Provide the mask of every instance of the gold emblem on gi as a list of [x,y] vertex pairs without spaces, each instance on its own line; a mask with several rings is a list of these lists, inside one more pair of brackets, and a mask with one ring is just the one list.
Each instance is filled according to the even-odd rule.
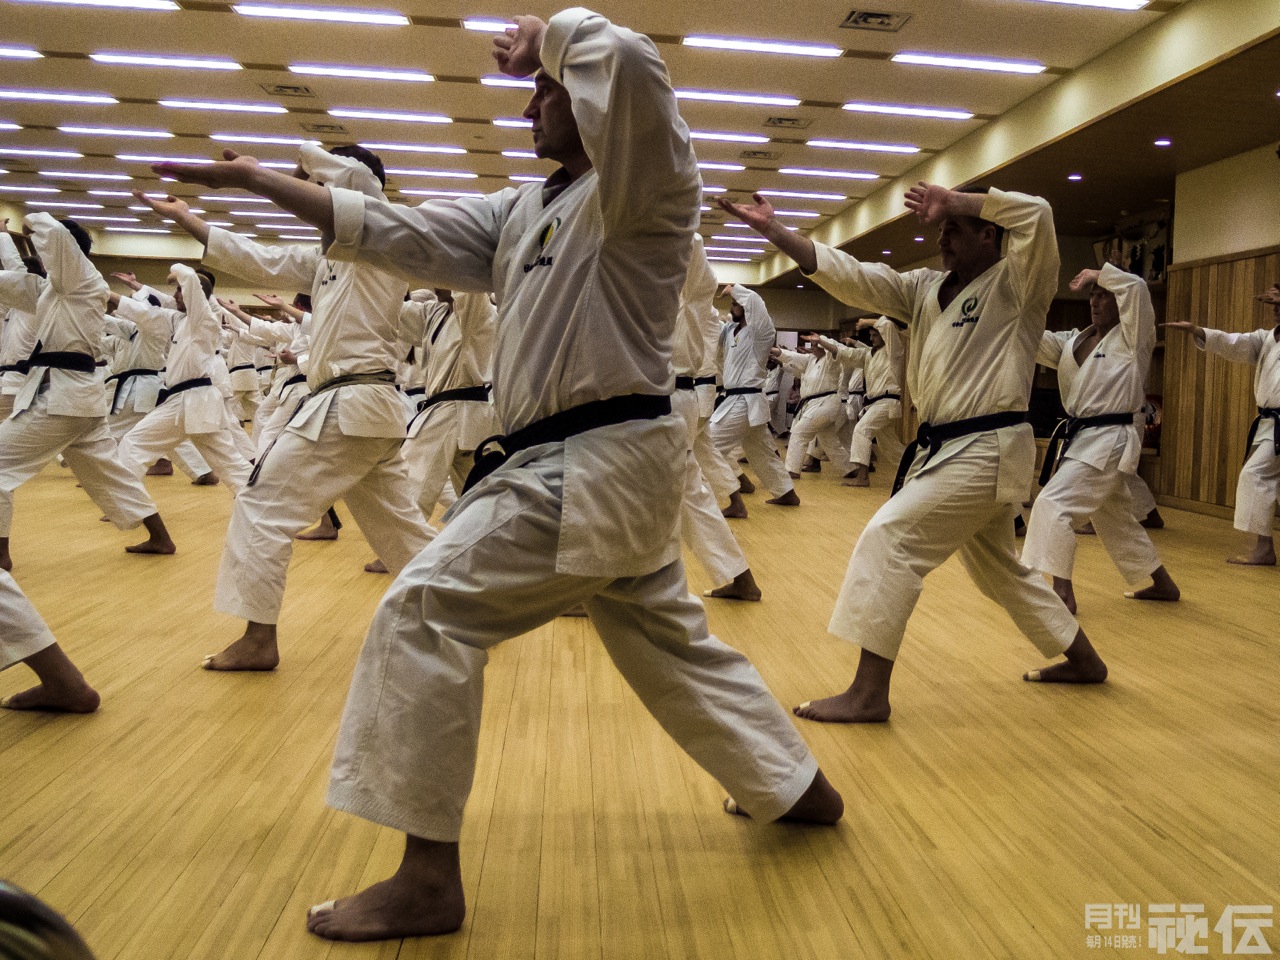
[[[541,250],[545,250],[563,221],[557,216],[541,230],[538,237]],[[543,266],[551,266],[553,262],[553,257],[540,255],[532,262],[524,265],[524,272],[528,273],[536,267]]]

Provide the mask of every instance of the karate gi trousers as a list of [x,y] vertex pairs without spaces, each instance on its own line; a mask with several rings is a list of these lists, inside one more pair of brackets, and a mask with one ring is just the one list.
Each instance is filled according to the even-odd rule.
[[748,568],[747,562],[706,480],[693,451],[702,425],[697,397],[693,391],[677,389],[672,398],[672,411],[684,417],[688,431],[688,449],[681,513],[681,534],[684,545],[695,555],[715,587],[725,586]]
[[1149,487],[1137,473],[1123,475],[1131,499],[1134,517],[1140,521],[1145,519],[1151,512],[1157,509],[1157,503]]
[[175,448],[184,440],[190,441],[228,487],[234,497],[243,489],[252,467],[236,447],[233,431],[243,432],[222,406],[223,419],[219,428],[210,432],[187,433],[181,394],[151,411],[126,434],[119,447],[120,461],[141,477],[151,463]]
[[725,400],[723,406],[728,406],[728,410],[710,426],[711,435],[719,454],[732,464],[737,463],[733,451],[740,445],[751,467],[772,498],[781,497],[794,488],[766,423],[753,426],[749,423],[748,408],[741,396],[733,396]]
[[704,608],[688,592],[683,565],[678,559],[644,576],[613,579],[557,573],[556,562],[561,533],[565,467],[564,444],[549,444],[530,461],[501,467],[460,499],[446,528],[400,574],[380,604],[358,661],[339,734],[328,795],[329,805],[417,837],[456,843],[474,773],[483,693],[483,673],[490,648],[541,625],[582,603],[617,669],[664,729],[758,821],[774,820],[791,808],[812,782],[818,765],[789,719],[745,657],[709,634]]
[[[173,450],[164,456],[171,459],[190,479],[194,480],[211,472],[211,469],[194,445],[188,439],[183,439]],[[127,408],[117,413],[111,414],[108,418],[108,427],[113,437],[118,445],[133,427],[142,421],[146,413]]]
[[[403,447],[403,454],[419,507],[425,519],[429,521],[438,502],[443,502],[446,507],[456,500],[456,492],[460,491],[474,463],[473,451],[461,449],[457,406],[460,401],[447,401],[433,406],[415,436],[407,437]],[[451,496],[445,496],[445,489],[448,482],[452,483]],[[490,435],[501,432],[495,421]]]
[[0,672],[55,644],[55,639],[43,620],[8,572],[0,570]]
[[840,431],[847,422],[839,397],[835,394],[807,402],[798,416],[792,423],[785,464],[787,471],[794,473],[799,473],[810,450],[810,445],[816,442],[825,452],[832,466],[842,475],[849,470],[846,449],[840,442]]
[[214,601],[215,610],[244,620],[266,624],[277,624],[295,536],[313,524],[332,504],[343,499],[372,549],[392,573],[396,573],[433,538],[433,531],[423,519],[413,497],[398,438],[347,436],[341,432],[338,419],[343,390],[359,388],[339,388],[328,410],[316,441],[285,429],[264,459],[259,459],[257,479],[236,496],[220,566]]
[[922,468],[923,454],[918,455],[903,488],[876,512],[857,541],[829,626],[830,632],[884,658],[895,660],[907,623],[922,590],[924,577],[955,553],[981,592],[1004,608],[1019,629],[1047,659],[1058,656],[1074,641],[1079,625],[1039,573],[1021,564],[1015,551],[1014,522],[1017,504],[996,502],[1000,440],[995,432],[979,436],[947,460]]
[[1076,527],[1091,517],[1098,538],[1130,587],[1141,587],[1161,564],[1147,531],[1140,525],[1130,491],[1129,474],[1122,473],[1112,464],[1105,470],[1074,459],[1068,454],[1034,502],[1022,551],[1022,564],[1058,579],[1071,580],[1077,543]]
[[880,463],[890,470],[896,470],[904,450],[904,445],[900,436],[902,409],[900,401],[885,399],[865,407],[854,429],[849,458],[852,465],[870,466],[872,462],[872,440],[876,442],[879,453]]
[[23,483],[35,476],[60,453],[94,504],[120,530],[134,529],[146,518],[158,512],[156,507],[139,478],[121,461],[104,417],[74,417],[49,414],[47,410],[47,392],[42,391],[35,398],[30,407],[13,418],[0,422],[0,537],[10,537],[13,513],[13,492]]
[[1274,535],[1273,524],[1277,501],[1280,496],[1280,456],[1276,455],[1273,440],[1268,437],[1261,442],[1255,443],[1238,478],[1234,524],[1236,529],[1264,537],[1270,537]]

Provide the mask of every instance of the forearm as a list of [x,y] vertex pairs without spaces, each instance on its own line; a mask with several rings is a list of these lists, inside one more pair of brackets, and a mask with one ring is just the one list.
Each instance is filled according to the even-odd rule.
[[334,217],[333,206],[329,190],[325,187],[266,168],[256,167],[249,176],[245,188],[272,201],[282,209],[295,215],[300,219],[318,228],[325,234],[331,236],[334,231]]
[[803,273],[811,274],[817,270],[816,250],[812,240],[796,231],[791,231],[775,219],[769,221],[764,230],[757,231],[772,243],[783,253],[797,263]]
[[[203,245],[207,245],[210,229],[209,225],[198,216],[187,211],[173,214],[173,219],[179,226],[196,240]],[[133,290],[141,290],[141,285],[133,284]]]

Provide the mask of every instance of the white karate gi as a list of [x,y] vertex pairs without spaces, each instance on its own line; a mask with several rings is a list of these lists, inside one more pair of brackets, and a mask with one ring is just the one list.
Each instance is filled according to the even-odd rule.
[[[132,529],[157,511],[141,482],[117,459],[116,445],[106,424],[106,397],[101,367],[89,372],[33,366],[15,399],[13,417],[0,423],[0,537],[9,538],[13,512],[13,491],[40,471],[60,453],[94,503],[119,529]],[[47,213],[32,213],[25,217],[36,250],[49,275],[47,280],[29,274],[0,271],[0,301],[32,314],[37,318],[37,339],[45,352],[73,352],[96,357],[103,338],[105,310],[110,289],[69,232]]]
[[[695,452],[700,437],[708,436],[708,418],[703,416],[696,385],[691,388],[678,386],[672,398],[673,411],[684,417],[687,429],[687,462],[681,510],[681,536],[686,547],[695,555],[715,587],[726,585],[748,569],[747,561],[722,513],[715,494],[704,477]],[[712,302],[716,293],[717,281],[708,261],[700,235],[695,233],[689,265],[677,315],[672,362],[677,378],[694,379],[703,366],[706,343],[705,331],[712,324],[718,332],[719,324]]]
[[[1035,500],[1022,551],[1022,563],[1058,579],[1072,580],[1076,541],[1075,528],[1090,516],[1101,542],[1130,587],[1142,586],[1161,564],[1150,537],[1138,521],[1127,478],[1136,476],[1143,437],[1133,420],[1129,424],[1083,427],[1067,448],[1057,471]],[[1155,337],[1155,316],[1144,280],[1108,264],[1101,270],[1098,284],[1115,295],[1121,321],[1090,350],[1082,365],[1076,362],[1075,345],[1093,329],[1043,333],[1037,362],[1057,370],[1063,404],[1069,418],[1138,411],[1143,402]]]
[[[617,667],[665,729],[758,819],[774,819],[793,805],[815,776],[816,763],[761,679],[742,656],[708,634],[704,610],[686,589],[676,523],[685,473],[686,431],[678,416],[606,426],[518,453],[458,500],[447,528],[398,577],[380,606],[356,670],[341,729],[329,794],[332,805],[416,836],[456,842],[474,768],[487,650],[583,602]],[[501,421],[509,431],[586,402],[628,394],[670,394],[672,334],[701,192],[694,155],[658,52],[649,40],[580,8],[553,16],[544,34],[543,68],[569,90],[592,169],[571,183],[562,170],[545,187],[533,183],[473,200],[431,201],[413,210],[335,189],[335,258],[359,257],[453,290],[496,291],[499,313],[494,359],[494,397]]]
[[486,386],[490,382],[496,311],[487,293],[456,293],[453,304],[438,301],[427,305],[407,301],[401,309],[402,338],[416,343],[416,355],[422,357],[421,385],[425,388],[408,426],[404,455],[420,509],[428,521],[449,480],[459,494],[474,462],[472,454],[483,440],[501,432],[489,399],[432,401],[445,391]]
[[230,336],[226,342],[226,355],[230,384],[238,409],[238,421],[245,422],[253,420],[262,397],[262,393],[255,364],[255,359],[259,346],[252,338],[239,334],[239,325],[233,325],[229,328]]
[[[1031,485],[1036,450],[1030,423],[948,440],[927,461],[925,448],[917,453],[903,489],[878,510],[858,540],[828,629],[882,657],[895,659],[908,620],[921,591],[924,576],[956,552],[981,591],[1000,604],[1046,657],[1056,656],[1072,643],[1079,625],[1039,574],[1020,564],[1014,548],[1014,516]],[[910,320],[912,328],[906,379],[924,423],[945,424],[999,412],[1026,411],[1045,314],[1057,288],[1059,261],[1050,207],[1043,199],[991,189],[981,217],[1007,228],[1008,255],[972,282],[942,311],[937,295],[946,273],[921,268],[901,275],[884,264],[862,262],[818,243],[816,280],[836,298],[858,307]]]
[[713,307],[700,321],[702,340],[702,361],[695,374],[699,416],[699,427],[693,451],[704,478],[710,486],[718,504],[727,504],[731,495],[739,490],[738,472],[717,449],[710,432],[710,419],[714,411],[721,371],[720,366],[719,340],[723,321]]
[[37,611],[8,572],[0,570],[0,672],[24,660],[57,642],[51,632]]
[[776,336],[774,326],[761,296],[735,283],[730,295],[744,309],[744,322],[740,329],[735,321],[724,324],[721,330],[718,348],[722,359],[722,382],[725,389],[756,389],[757,393],[727,396],[711,416],[711,436],[718,450],[732,465],[736,460],[734,450],[740,445],[750,465],[773,498],[782,497],[794,488],[768,429],[770,418],[769,401],[764,392],[767,361]]
[[905,361],[905,352],[900,331],[892,321],[882,316],[873,324],[885,344],[877,350],[863,344],[854,348],[823,336],[822,342],[836,349],[842,362],[849,369],[861,369],[865,376],[865,394],[850,446],[850,463],[855,466],[870,466],[872,461],[872,441],[876,443],[882,464],[894,471],[905,449],[901,436],[902,406],[901,400]]
[[0,269],[6,274],[5,288],[0,288],[0,312],[4,312],[3,335],[0,339],[0,412],[0,421],[12,415],[14,401],[27,377],[17,368],[35,349],[39,332],[34,314],[15,306],[6,306],[5,289],[11,290],[24,301],[31,302],[39,297],[39,276],[30,276],[13,240],[7,231],[0,231]]
[[811,444],[816,443],[821,447],[834,467],[842,474],[848,470],[847,450],[840,443],[839,434],[846,422],[840,396],[844,374],[841,359],[823,350],[820,357],[813,354],[782,350],[781,364],[801,381],[801,407],[792,423],[785,464],[788,471],[799,474]]
[[286,348],[297,357],[298,363],[277,362],[271,369],[271,377],[267,391],[257,409],[252,437],[255,444],[255,461],[274,442],[310,391],[301,364],[305,362],[311,340],[312,314],[305,312],[302,320],[296,323],[285,321],[267,321],[251,315],[248,325],[233,315],[228,322],[237,333],[275,351]]
[[[1280,458],[1276,452],[1275,422],[1264,416],[1259,423],[1244,465],[1238,478],[1234,519],[1234,528],[1263,537],[1272,537],[1277,500],[1280,495]],[[1249,363],[1256,365],[1254,385],[1256,403],[1260,409],[1280,409],[1280,325],[1272,329],[1261,329],[1245,334],[1206,329],[1204,350],[1234,362]]]
[[[294,538],[339,499],[344,500],[368,542],[389,570],[397,573],[434,535],[416,506],[400,448],[405,435],[404,408],[394,382],[359,382],[326,389],[323,385],[337,378],[394,373],[398,363],[396,331],[407,283],[373,267],[332,261],[313,246],[268,247],[220,229],[212,228],[204,262],[258,284],[311,290],[313,309],[306,363],[310,395],[289,417],[277,438],[259,454],[254,477],[235,500],[215,592],[214,609],[255,623],[274,624],[278,619]],[[300,164],[312,179],[332,186],[351,186],[362,192],[351,195],[384,200],[379,182],[364,164],[308,144],[301,148]],[[266,330],[254,322],[250,331]]]
[[[237,447],[233,431],[243,432],[228,412],[222,391],[215,382],[180,391],[153,408],[126,434],[119,447],[120,460],[140,477],[150,464],[171,451],[185,439],[190,440],[235,496],[243,487],[252,468]],[[135,310],[131,318],[137,324],[173,332],[164,378],[166,390],[201,377],[213,380],[218,359],[214,354],[221,337],[221,324],[202,291],[199,276],[188,265],[174,264],[171,269],[182,290],[185,312],[148,307]],[[121,301],[121,308],[136,301]]]

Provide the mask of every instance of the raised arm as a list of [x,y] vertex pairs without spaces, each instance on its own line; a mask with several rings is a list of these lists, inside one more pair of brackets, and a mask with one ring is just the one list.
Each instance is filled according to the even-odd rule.
[[813,274],[817,269],[817,253],[813,241],[795,231],[790,231],[775,218],[773,206],[759,193],[754,193],[750,204],[737,204],[721,197],[715,198],[718,206],[727,213],[742,221],[771,242],[782,252],[796,262],[804,274]]
[[1149,355],[1155,344],[1155,316],[1147,284],[1140,277],[1122,270],[1109,263],[1099,271],[1085,269],[1070,282],[1071,289],[1080,290],[1093,283],[1113,294],[1117,304],[1122,338],[1135,356]]
[[1020,193],[1002,191],[992,188],[984,199],[982,194],[962,194],[958,196],[982,200],[979,217],[1004,227],[1007,233],[1006,258],[1015,280],[1014,290],[1022,294],[1020,306],[1026,318],[1042,321],[1057,291],[1060,261],[1051,206],[1044,199]]
[[34,315],[44,280],[28,272],[12,238],[6,230],[0,230],[0,281],[0,306],[14,309]]
[[192,268],[184,264],[172,264],[171,271],[181,290],[187,319],[186,330],[191,340],[201,345],[212,353],[218,346],[221,335],[221,323],[205,296],[199,277]]
[[48,274],[48,282],[55,291],[64,296],[101,296],[105,311],[106,295],[110,289],[97,270],[82,251],[68,229],[47,213],[30,213],[23,220],[30,231],[33,244]]

